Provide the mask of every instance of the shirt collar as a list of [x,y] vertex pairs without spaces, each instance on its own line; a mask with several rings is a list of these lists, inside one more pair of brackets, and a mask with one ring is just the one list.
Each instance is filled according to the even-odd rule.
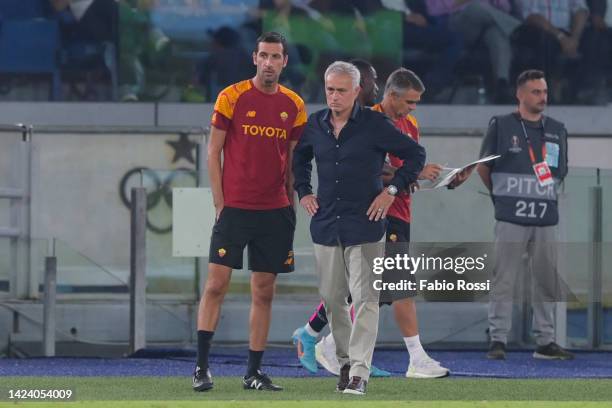
[[[360,104],[356,101],[352,109],[351,114],[349,118],[349,120],[354,121],[358,120],[359,117],[362,110],[362,108]],[[325,113],[323,117],[323,121],[330,122],[331,116],[331,109],[328,108]]]

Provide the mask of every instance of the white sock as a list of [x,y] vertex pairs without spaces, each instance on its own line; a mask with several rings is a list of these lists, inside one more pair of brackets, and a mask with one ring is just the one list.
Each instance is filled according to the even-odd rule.
[[326,335],[322,340],[325,344],[331,348],[335,349],[335,341],[332,334],[330,333]]
[[419,335],[409,337],[404,337],[404,341],[410,356],[410,362],[414,362],[422,359],[428,357],[426,351],[424,350],[420,341]]
[[319,333],[317,332],[311,327],[309,323],[305,323],[307,324],[304,327],[305,331],[311,336],[316,338],[317,336],[318,338]]

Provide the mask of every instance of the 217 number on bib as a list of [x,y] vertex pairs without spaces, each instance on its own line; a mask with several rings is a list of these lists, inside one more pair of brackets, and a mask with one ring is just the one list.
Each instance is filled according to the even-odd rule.
[[515,214],[517,217],[536,218],[543,218],[546,212],[547,208],[547,203],[539,202],[540,203],[532,202],[528,203],[524,201],[520,200],[516,202],[516,210]]

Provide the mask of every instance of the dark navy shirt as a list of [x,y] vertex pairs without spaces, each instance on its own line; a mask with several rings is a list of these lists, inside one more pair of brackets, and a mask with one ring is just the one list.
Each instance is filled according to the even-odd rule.
[[367,211],[373,200],[383,190],[382,171],[386,154],[391,153],[404,161],[404,165],[397,170],[391,184],[402,190],[416,180],[425,163],[425,150],[416,142],[399,131],[386,116],[356,104],[348,121],[336,140],[330,120],[331,114],[330,109],[324,109],[310,115],[305,129],[294,151],[293,160],[294,186],[300,198],[312,193],[311,179],[312,159],[316,160],[318,179],[318,195],[319,209],[312,219],[310,228],[313,242],[320,245],[335,246],[339,244],[347,246],[379,241],[383,237],[387,221],[369,221]]

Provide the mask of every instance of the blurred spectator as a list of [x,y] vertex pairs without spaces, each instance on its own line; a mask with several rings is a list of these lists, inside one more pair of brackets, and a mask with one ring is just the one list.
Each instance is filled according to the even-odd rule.
[[216,30],[209,33],[212,38],[210,53],[197,67],[199,82],[207,89],[207,100],[211,100],[222,90],[233,83],[239,82],[245,78],[254,76],[255,72],[255,68],[250,53],[242,47],[240,35],[235,29],[224,26]]
[[151,21],[151,12],[157,4],[157,0],[119,0],[120,28],[120,41],[119,62],[120,72],[119,76],[120,94],[120,101],[138,101],[145,91],[147,70],[155,66],[168,62],[167,55],[169,51],[170,40],[161,30],[155,27]]
[[603,71],[609,75],[612,64],[612,49],[610,46],[612,43],[612,0],[586,0],[591,13],[591,23],[594,30],[599,32],[599,36],[604,40],[599,44],[601,56],[603,57]]
[[116,0],[50,0],[51,5],[59,13],[60,19],[60,27],[62,34],[62,40],[70,42],[74,41],[97,42],[109,42],[115,44],[117,43],[117,34],[118,8]]
[[[433,56],[433,64],[427,64],[427,69],[419,75],[424,78],[427,88],[427,99],[431,101],[439,92],[452,83],[455,67],[461,55],[463,47],[462,37],[450,31],[445,24],[434,24],[427,11],[425,0],[381,0],[382,7],[400,12],[403,17],[403,48],[408,57],[413,49],[424,52],[428,56]],[[410,59],[404,58],[404,63],[414,61]],[[409,67],[415,71],[419,71],[419,67]]]
[[[589,12],[585,0],[523,0],[522,11],[525,21],[513,36],[513,41],[516,46],[516,71],[519,72],[527,68],[537,68],[545,71],[552,81],[552,97],[558,101],[577,103],[597,103],[605,96],[601,95],[604,60],[601,56],[601,49],[604,48],[605,39],[601,31],[587,25]],[[561,79],[567,76],[567,95],[561,95],[564,85]]]
[[[328,31],[334,35],[338,47],[335,51],[335,59],[344,58],[356,57],[370,58],[372,51],[372,45],[368,34],[367,27],[363,12],[366,10],[357,6],[363,6],[362,2],[347,0],[308,0],[299,2],[302,6],[311,16],[319,21]],[[333,59],[330,55],[331,61],[322,61],[322,66],[320,71],[321,75]]]
[[506,103],[512,100],[509,83],[512,54],[510,39],[511,34],[520,24],[519,20],[510,15],[511,7],[509,0],[426,0],[427,10],[437,24],[447,24],[449,29],[463,36],[466,47],[472,48],[478,46],[482,40],[488,51],[492,67],[492,76],[495,82],[495,103]]
[[[114,99],[117,85],[117,54],[118,32],[118,3],[114,0],[49,0],[59,24],[61,41],[61,50],[58,58],[63,80],[67,81],[70,85],[71,94],[82,100]],[[106,97],[99,96],[99,83],[102,78],[109,80],[110,85],[104,89],[110,94]]]
[[289,54],[288,65],[281,80],[293,89],[299,92],[304,99],[312,102],[323,101],[322,72],[332,61],[367,54],[371,50],[363,17],[352,1],[344,0],[337,1],[321,0],[261,0],[258,15],[260,22],[260,32],[273,31],[282,33],[287,39],[289,44],[288,49]]
[[280,33],[284,36],[288,44],[288,53],[289,57],[287,66],[283,72],[282,82],[292,89],[299,93],[305,81],[308,69],[307,65],[312,61],[312,54],[308,46],[301,42],[300,26],[310,23],[310,28],[314,28],[319,24],[310,18],[304,9],[294,6],[291,0],[263,0],[260,4],[262,14],[263,26],[262,30],[268,32],[272,31]]
[[320,24],[326,31],[335,32],[336,28],[335,24],[333,20],[333,16],[328,13],[337,12],[339,9],[342,13],[347,11],[352,12],[353,9],[351,5],[345,2],[341,2],[335,10],[332,9],[330,3],[310,0],[292,0],[291,2],[295,7],[303,10],[308,16],[310,18]]

